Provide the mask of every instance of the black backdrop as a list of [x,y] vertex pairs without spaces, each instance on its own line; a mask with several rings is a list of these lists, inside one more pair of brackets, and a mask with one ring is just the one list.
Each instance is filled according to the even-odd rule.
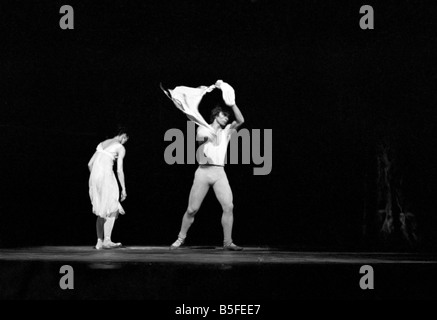
[[[3,186],[0,232],[0,244],[4,246],[41,245],[93,245],[95,241],[95,222],[88,196],[88,161],[100,141],[111,135],[112,130],[120,123],[129,127],[130,140],[126,144],[125,172],[128,197],[124,204],[127,214],[116,221],[112,239],[128,245],[168,245],[175,240],[187,201],[196,165],[166,165],[163,152],[170,143],[163,140],[165,132],[170,128],[186,129],[186,118],[159,89],[160,81],[169,87],[209,85],[221,78],[236,89],[237,102],[246,119],[245,129],[273,129],[273,166],[270,175],[253,176],[253,165],[228,165],[226,169],[234,194],[234,240],[238,245],[285,246],[295,248],[364,249],[362,234],[366,176],[374,163],[372,151],[381,131],[388,130],[400,141],[402,160],[406,163],[408,188],[425,246],[432,249],[437,245],[435,229],[436,157],[434,152],[437,92],[435,6],[407,1],[390,1],[374,4],[375,30],[361,30],[359,9],[364,3],[356,2],[236,0],[232,1],[25,1],[8,1],[0,3],[2,28],[0,118]],[[191,245],[220,245],[222,238],[220,206],[210,190],[189,234]],[[74,31],[59,28],[60,6],[70,4],[74,10]],[[200,109],[206,113],[209,106],[204,102]]]

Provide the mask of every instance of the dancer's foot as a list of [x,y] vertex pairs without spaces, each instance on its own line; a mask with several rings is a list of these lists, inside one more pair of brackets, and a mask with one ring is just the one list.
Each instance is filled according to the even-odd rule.
[[115,243],[110,240],[106,240],[106,238],[102,245],[103,249],[109,249],[118,248],[122,246],[122,244],[120,243]]
[[242,247],[238,246],[233,243],[229,243],[231,244],[226,244],[223,246],[223,250],[232,251],[242,251],[243,249]]
[[103,248],[103,241],[100,239],[99,238],[95,247],[95,249],[100,250]]
[[170,250],[172,250],[180,248],[184,243],[185,242],[185,238],[178,237],[178,239],[170,246]]

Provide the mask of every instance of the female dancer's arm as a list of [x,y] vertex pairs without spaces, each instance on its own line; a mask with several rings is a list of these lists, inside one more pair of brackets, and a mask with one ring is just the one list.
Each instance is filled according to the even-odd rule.
[[118,152],[117,163],[117,173],[120,184],[122,188],[121,197],[121,201],[125,200],[127,196],[125,184],[125,180],[123,168],[123,160],[125,156],[126,151],[124,147],[120,146],[117,151]]

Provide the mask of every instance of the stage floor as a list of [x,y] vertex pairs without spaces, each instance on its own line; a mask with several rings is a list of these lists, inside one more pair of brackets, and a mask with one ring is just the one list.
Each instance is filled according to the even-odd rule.
[[[128,299],[145,300],[258,300],[328,299],[437,299],[437,290],[434,285],[437,281],[437,256],[429,254],[346,252],[306,252],[292,251],[276,248],[249,247],[240,252],[223,251],[220,247],[192,246],[170,251],[167,246],[131,246],[109,250],[96,250],[89,246],[43,246],[33,247],[0,249],[0,299],[17,300],[49,299],[60,300],[82,299],[87,300],[101,299],[122,300]],[[369,272],[359,271],[366,265],[372,267],[374,289],[361,289],[360,278],[370,276]],[[73,289],[62,289],[60,285],[66,275],[73,275]],[[61,271],[62,266],[69,266],[72,272]]]

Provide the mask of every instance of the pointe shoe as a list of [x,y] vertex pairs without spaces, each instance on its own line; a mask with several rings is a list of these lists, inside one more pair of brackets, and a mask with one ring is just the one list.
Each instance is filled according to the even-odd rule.
[[242,251],[243,249],[242,247],[238,246],[233,243],[226,245],[223,246],[223,250],[228,251]]
[[185,240],[185,239],[178,237],[178,239],[170,246],[170,250],[178,249],[179,248],[184,244]]

